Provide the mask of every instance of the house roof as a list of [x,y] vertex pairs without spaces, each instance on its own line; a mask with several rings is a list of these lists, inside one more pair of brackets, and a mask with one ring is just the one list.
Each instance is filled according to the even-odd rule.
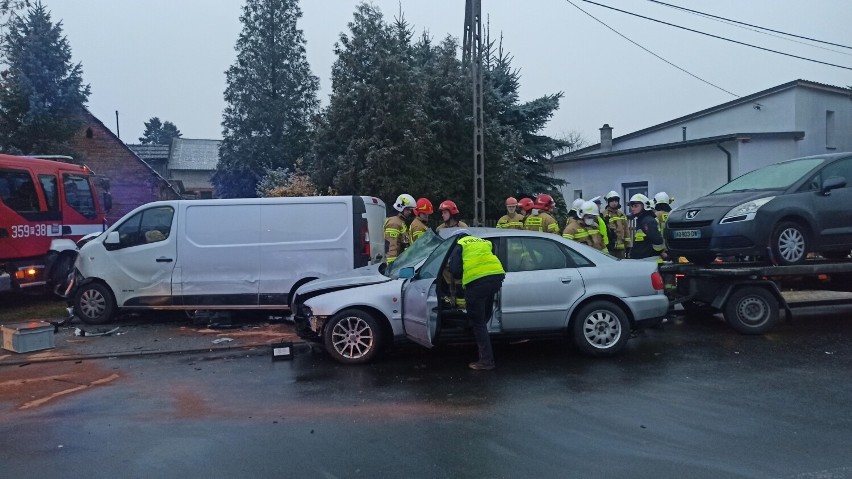
[[211,171],[215,170],[219,159],[219,150],[220,140],[192,139],[175,138],[172,143],[168,166],[168,170],[204,170]]
[[[814,89],[846,95],[850,95],[850,89],[806,80],[798,79],[718,105],[684,116],[642,129],[613,139],[613,144],[686,122],[698,118],[738,105],[751,103],[760,98],[782,91],[798,87]],[[600,143],[593,145],[555,157],[553,162],[560,162],[582,156],[606,156],[602,153],[589,154],[600,149]],[[630,150],[622,150],[618,151],[608,152],[616,155]]]
[[563,155],[554,159],[552,163],[561,163],[572,162],[650,152],[693,147],[698,146],[717,144],[733,141],[749,141],[755,139],[786,139],[799,140],[804,138],[805,132],[801,131],[787,131],[780,132],[737,133],[697,139],[634,148],[621,150],[575,156]]
[[139,157],[146,162],[152,160],[168,160],[170,149],[170,145],[164,144],[126,144]]
[[128,145],[123,142],[98,118],[87,109],[85,107],[84,110],[85,114],[93,121],[103,128],[105,132],[112,137],[137,159],[159,180],[167,185],[175,194],[179,195],[179,193],[169,181],[161,175],[146,162],[135,153]]

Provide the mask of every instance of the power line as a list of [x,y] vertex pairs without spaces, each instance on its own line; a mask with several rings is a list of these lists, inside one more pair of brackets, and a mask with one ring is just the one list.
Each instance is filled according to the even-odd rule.
[[852,49],[852,46],[829,42],[793,34],[754,25],[739,21],[709,14],[679,6],[670,4],[656,0],[648,0],[648,1],[669,7],[717,19],[767,31],[793,37],[843,48]]
[[681,29],[726,41],[774,53],[799,59],[835,67],[850,70],[852,70],[852,67],[844,66],[795,55],[754,45],[696,30],[638,14],[612,7],[588,0],[581,1],[595,5],[644,19]]
[[581,8],[570,0],[565,0],[570,4],[579,10],[626,40],[666,63],[702,82],[720,90],[737,98],[740,98],[741,96],[731,92],[700,77],[669,61],[619,32],[607,24]]

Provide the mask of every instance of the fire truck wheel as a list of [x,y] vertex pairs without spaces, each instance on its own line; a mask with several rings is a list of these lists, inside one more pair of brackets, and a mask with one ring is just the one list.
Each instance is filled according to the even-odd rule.
[[75,315],[85,323],[90,324],[102,324],[111,320],[115,309],[115,301],[109,288],[102,284],[97,282],[90,282],[79,287],[74,300],[74,305]]

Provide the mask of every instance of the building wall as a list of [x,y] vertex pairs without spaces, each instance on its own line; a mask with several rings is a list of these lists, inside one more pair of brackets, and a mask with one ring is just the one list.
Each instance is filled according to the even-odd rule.
[[212,191],[213,187],[211,181],[211,177],[214,172],[205,170],[170,170],[170,177],[176,180],[180,180],[183,182],[185,190]]
[[[795,157],[807,156],[817,154],[852,151],[852,101],[850,97],[817,90],[801,88],[797,90],[795,119],[796,123],[796,130],[805,131],[806,135],[799,145],[799,149]],[[834,122],[833,144],[827,144],[827,120],[826,111],[834,111]]]
[[175,199],[179,196],[169,185],[141,160],[119,139],[97,119],[87,112],[84,119],[85,123],[73,140],[73,147],[84,155],[83,161],[97,174],[106,176],[110,179],[113,208],[106,216],[110,225],[133,209],[143,204],[163,199]]

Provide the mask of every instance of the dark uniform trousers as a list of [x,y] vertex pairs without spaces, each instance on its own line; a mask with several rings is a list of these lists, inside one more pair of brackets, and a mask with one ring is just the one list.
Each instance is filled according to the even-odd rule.
[[465,293],[467,314],[472,326],[472,330],[478,346],[480,362],[494,365],[494,357],[487,325],[492,316],[495,297],[502,285],[505,276],[504,274],[486,276],[472,281],[465,286]]

